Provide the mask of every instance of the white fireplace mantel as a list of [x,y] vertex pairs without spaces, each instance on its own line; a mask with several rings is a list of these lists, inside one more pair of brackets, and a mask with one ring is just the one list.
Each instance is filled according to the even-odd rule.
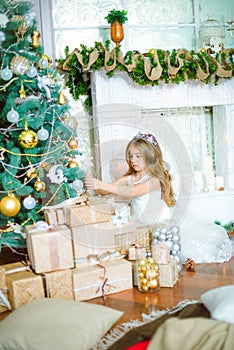
[[[99,168],[99,174],[106,181],[112,180],[109,175],[110,171],[109,163],[115,156],[124,158],[124,152],[127,142],[134,134],[137,127],[141,127],[150,130],[154,133],[154,120],[149,120],[149,117],[142,114],[142,110],[155,110],[175,108],[188,108],[204,106],[216,106],[216,113],[221,114],[221,118],[225,114],[225,137],[228,138],[228,146],[224,154],[220,154],[221,157],[225,156],[225,165],[227,169],[228,177],[228,187],[223,191],[216,191],[208,193],[196,193],[192,194],[189,206],[190,210],[200,217],[209,222],[216,220],[226,223],[234,219],[234,214],[233,210],[234,202],[234,113],[234,79],[220,79],[217,85],[204,83],[199,81],[190,81],[178,84],[169,84],[161,83],[157,86],[140,86],[136,84],[123,72],[119,72],[115,73],[114,77],[109,78],[104,71],[92,72],[92,96],[94,120],[94,137],[96,149],[96,163]],[[119,150],[121,150],[122,154],[120,157]],[[125,125],[129,127],[127,132]]]

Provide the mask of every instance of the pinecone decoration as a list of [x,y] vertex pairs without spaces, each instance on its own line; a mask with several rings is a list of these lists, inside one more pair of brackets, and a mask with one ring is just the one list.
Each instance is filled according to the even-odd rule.
[[195,269],[195,264],[194,260],[190,259],[192,258],[187,258],[186,260],[186,264],[185,264],[187,272],[188,271],[193,271],[194,273]]

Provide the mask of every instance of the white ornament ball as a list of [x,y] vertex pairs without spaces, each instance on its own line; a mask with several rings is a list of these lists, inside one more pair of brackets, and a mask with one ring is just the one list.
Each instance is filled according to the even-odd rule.
[[6,81],[10,80],[11,79],[13,75],[12,71],[8,68],[4,68],[1,72],[1,78]]
[[48,68],[48,66],[49,64],[47,59],[46,58],[42,58],[39,62],[39,64],[40,68],[44,69]]
[[173,242],[170,240],[166,240],[165,242],[170,249],[171,250],[173,246]]
[[172,231],[173,234],[179,233],[179,229],[178,226],[174,226],[171,231]]
[[7,120],[12,123],[14,123],[18,122],[19,118],[19,115],[17,111],[12,108],[7,114]]
[[49,133],[46,129],[42,127],[40,130],[38,130],[37,134],[38,138],[40,141],[44,141],[48,139],[49,135]]
[[37,76],[37,72],[38,73],[36,68],[32,65],[28,70],[27,72],[27,76],[30,78],[33,78]]
[[76,191],[81,191],[83,188],[83,182],[81,180],[77,179],[78,180],[74,180],[72,184],[73,189]]
[[174,234],[173,239],[174,242],[179,242],[180,241],[180,237],[179,234]]
[[36,200],[31,196],[26,197],[23,201],[23,205],[26,209],[30,210],[34,208],[36,204]]
[[6,38],[6,36],[4,32],[2,31],[0,31],[0,43],[4,42]]
[[178,251],[176,252],[180,251],[180,245],[176,243],[176,244],[173,245],[173,250]]
[[158,237],[159,240],[161,241],[165,241],[166,239],[166,234],[162,232],[161,232]]
[[33,23],[33,20],[31,16],[27,14],[27,15],[24,16],[24,18],[27,24],[27,27],[31,27]]
[[174,237],[173,236],[172,232],[168,232],[167,235],[167,239],[170,240]]

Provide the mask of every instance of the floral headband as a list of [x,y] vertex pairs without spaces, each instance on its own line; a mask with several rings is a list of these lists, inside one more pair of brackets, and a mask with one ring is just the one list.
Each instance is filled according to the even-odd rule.
[[158,145],[158,142],[157,142],[152,134],[147,134],[140,132],[136,135],[136,138],[139,138],[145,140],[149,142],[155,147]]

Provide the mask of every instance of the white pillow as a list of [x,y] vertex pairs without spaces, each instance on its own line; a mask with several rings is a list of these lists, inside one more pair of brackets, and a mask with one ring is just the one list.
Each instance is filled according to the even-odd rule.
[[200,298],[202,302],[210,312],[213,319],[230,323],[234,323],[234,285],[226,285],[228,286],[219,287],[211,290],[202,294]]
[[72,350],[76,349],[83,350],[87,350],[93,347],[98,341],[124,313],[104,306],[82,302],[58,299],[53,299],[45,298],[35,300],[17,309],[0,322],[0,350],[56,350],[60,349],[67,350]]

